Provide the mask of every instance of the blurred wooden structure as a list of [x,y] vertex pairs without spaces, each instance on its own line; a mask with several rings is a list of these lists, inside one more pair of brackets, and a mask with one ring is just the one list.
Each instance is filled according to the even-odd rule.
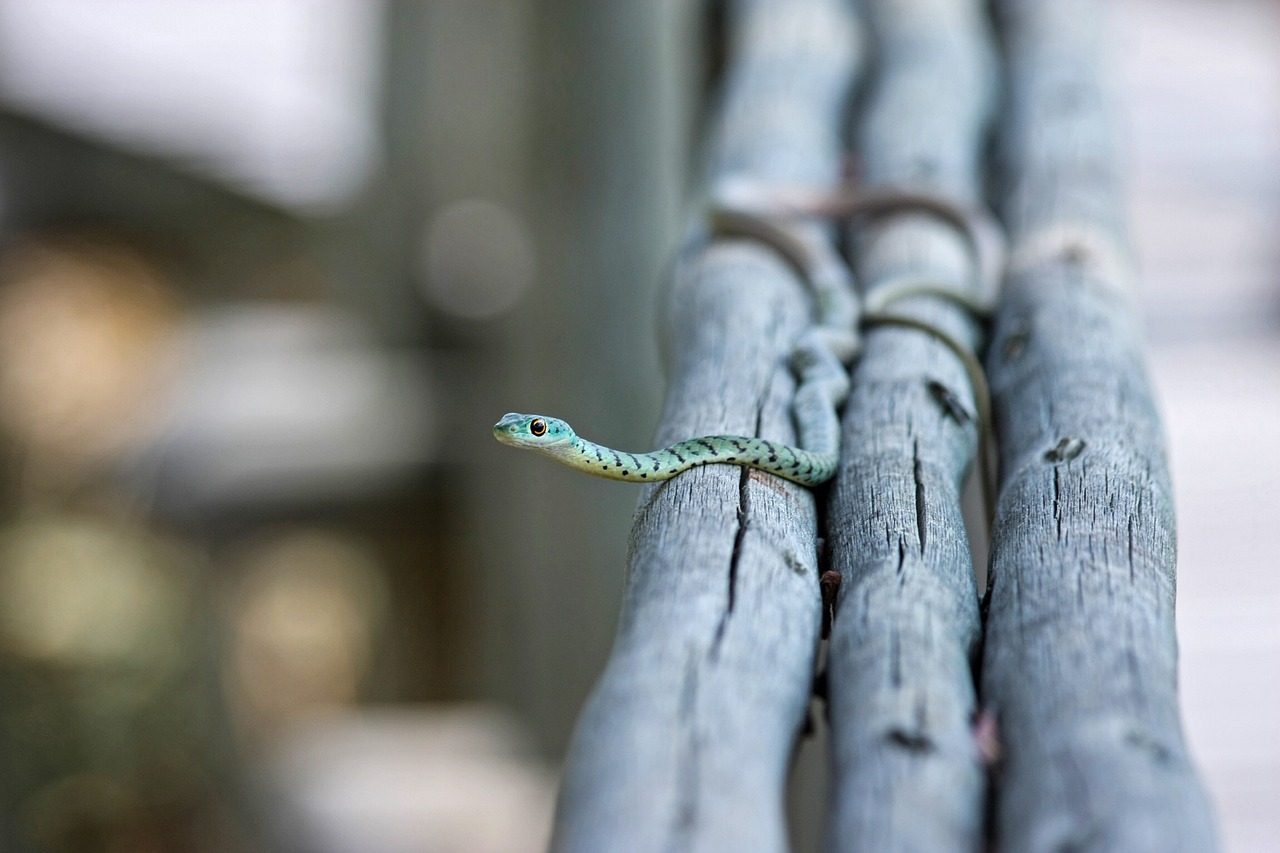
[[[931,382],[973,410],[971,392],[954,356],[923,335],[888,329],[871,332],[846,413],[846,458],[828,504],[826,531],[840,584],[825,675],[836,758],[825,843],[829,849],[982,850],[989,840],[1018,850],[1213,850],[1217,845],[1207,800],[1183,747],[1174,681],[1172,518],[1159,424],[1151,407],[1128,295],[1116,166],[1107,115],[1113,98],[1096,51],[1104,7],[1056,0],[1010,0],[999,5],[1009,101],[1003,113],[996,199],[1015,240],[1009,295],[999,310],[990,363],[1000,415],[1001,491],[992,543],[992,601],[985,646],[959,492],[975,444],[972,424],[948,422]],[[574,735],[557,815],[556,849],[782,850],[788,847],[780,800],[788,759],[801,730],[819,630],[819,520],[809,496],[751,473],[704,469],[646,490],[633,528],[627,594],[614,653]],[[866,5],[883,66],[858,118],[862,181],[981,198],[985,128],[995,89],[992,47],[983,4],[937,0],[874,0]],[[786,440],[786,357],[800,284],[784,268],[760,263],[765,247],[715,242],[680,257],[666,314],[671,368],[667,408],[656,444],[704,432],[754,430]],[[831,182],[830,140],[839,137],[831,100],[860,68],[859,20],[840,2],[747,0],[729,5],[730,48],[709,181],[731,167],[760,180]],[[939,223],[906,215],[859,234],[856,265],[867,285],[904,273],[965,281],[955,235]],[[956,308],[922,298],[911,309],[977,347],[980,330]]]
[[1185,748],[1177,700],[1174,513],[1163,437],[1141,351],[1113,118],[1113,91],[1101,51],[1103,1],[1013,0],[999,4],[1007,58],[1008,99],[1000,137],[1001,206],[1012,244],[1011,259],[988,359],[1001,447],[1002,491],[993,533],[991,569],[994,579],[980,685],[984,700],[999,718],[1003,754],[993,830],[1001,843],[1018,850],[1214,850],[1217,842],[1209,802]]
[[[961,510],[961,491],[979,440],[977,393],[959,358],[935,338],[912,328],[868,327],[865,348],[853,371],[854,391],[846,407],[842,470],[831,495],[826,522],[832,568],[843,577],[830,637],[826,673],[833,757],[831,812],[825,831],[830,850],[973,850],[982,844],[986,775],[972,731],[978,703],[971,670],[980,646],[979,583]],[[869,188],[903,187],[968,204],[983,204],[984,146],[996,105],[998,78],[993,40],[984,3],[977,0],[913,0],[864,4],[878,63],[849,135],[861,166],[858,181]],[[867,293],[898,279],[921,279],[960,293],[975,287],[973,263],[955,227],[934,217],[907,213],[866,224],[851,234],[858,280]],[[979,353],[986,337],[980,319],[946,298],[921,297],[893,306],[893,311],[930,324]]]
[[[643,489],[630,549],[624,609],[611,660],[584,711],[567,757],[553,847],[566,850],[780,850],[788,847],[783,805],[789,762],[808,707],[821,615],[818,587],[816,503],[812,491],[745,469],[713,465]],[[795,385],[788,363],[795,339],[811,319],[804,283],[776,252],[758,243],[738,240],[705,242],[695,221],[690,245],[679,257],[664,309],[668,399],[656,445],[704,434],[754,434],[795,442],[790,408]],[[861,53],[861,31],[841,0],[767,0],[733,6],[728,23],[730,62],[711,139],[708,182],[744,175],[789,185],[835,186],[840,180],[842,146],[838,127]]]

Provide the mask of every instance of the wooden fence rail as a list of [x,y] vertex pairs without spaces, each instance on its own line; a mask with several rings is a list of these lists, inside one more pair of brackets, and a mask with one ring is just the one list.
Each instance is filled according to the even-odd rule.
[[1216,847],[1207,799],[1189,761],[1180,728],[1176,691],[1174,516],[1161,428],[1142,361],[1124,234],[1121,171],[1112,123],[1113,93],[1102,55],[1102,0],[1016,0],[1001,4],[1009,91],[1001,136],[1003,211],[1011,239],[1011,265],[987,363],[996,406],[1003,478],[992,544],[993,587],[982,672],[982,697],[997,712],[1005,754],[997,800],[997,834],[1006,850],[1208,851]]
[[[570,746],[555,822],[553,848],[561,850],[779,851],[787,849],[784,798],[788,767],[808,709],[821,621],[816,553],[817,519],[813,492],[770,476],[726,466],[708,466],[643,490],[633,530],[621,624],[608,666],[582,714]],[[811,299],[792,268],[763,244],[716,240],[679,258],[666,308],[667,405],[657,434],[657,446],[703,434],[732,433],[795,440],[790,407],[795,385],[787,363],[797,336],[811,321]],[[708,184],[737,175],[785,185],[834,186],[839,182],[844,149],[839,130],[862,47],[852,9],[842,0],[749,0],[731,7],[731,64],[712,141]]]
[[[830,638],[827,672],[834,761],[832,809],[827,827],[828,849],[975,851],[982,848],[986,775],[971,732],[977,700],[972,671],[978,655],[981,628],[972,557],[960,509],[961,484],[974,456],[977,434],[975,391],[959,358],[933,336],[914,330],[886,326],[867,329],[864,350],[853,372],[854,391],[845,409],[842,466],[826,515],[833,567],[843,578]],[[968,204],[982,202],[985,142],[996,93],[995,47],[981,0],[870,0],[865,4],[879,56],[874,85],[853,130],[862,186],[910,188]],[[855,268],[866,291],[907,276],[961,292],[974,286],[975,267],[956,228],[917,211],[859,227]],[[892,310],[932,324],[978,352],[982,341],[977,318],[945,298],[923,297],[903,302]]]
[[[1173,517],[1160,428],[1142,366],[1124,251],[1120,195],[1108,116],[1111,98],[1099,52],[1102,0],[1002,0],[997,18],[1005,59],[998,199],[1012,239],[1011,272],[986,357],[996,405],[1002,479],[991,541],[994,584],[985,635],[959,491],[977,446],[978,395],[958,355],[926,332],[882,325],[869,329],[845,412],[842,468],[823,505],[831,566],[841,578],[826,660],[833,774],[826,844],[830,850],[980,851],[992,842],[1006,851],[1199,851],[1215,849],[1213,820],[1180,735],[1175,684]],[[643,489],[633,529],[621,623],[610,661],[578,723],[565,766],[552,847],[572,851],[774,851],[788,848],[783,804],[787,774],[810,700],[821,622],[818,494],[750,470],[711,465]],[[787,185],[835,186],[847,137],[854,141],[863,186],[905,188],[971,204],[985,199],[987,140],[1001,87],[989,9],[978,0],[741,0],[729,3],[730,59],[711,139],[707,185],[735,176]],[[790,348],[812,316],[811,299],[793,270],[763,244],[695,239],[677,261],[664,317],[669,391],[656,445],[703,434],[736,433],[792,440]],[[856,273],[869,291],[905,276],[960,290],[973,284],[972,261],[956,228],[921,212],[904,212],[858,228],[850,237]],[[945,298],[917,297],[894,307],[979,351],[985,338],[980,320]],[[878,71],[848,134],[840,132],[864,61],[863,24],[876,40]]]

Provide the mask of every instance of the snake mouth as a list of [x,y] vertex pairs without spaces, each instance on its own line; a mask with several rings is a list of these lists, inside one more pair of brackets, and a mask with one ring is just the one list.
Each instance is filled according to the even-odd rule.
[[509,445],[517,445],[520,443],[517,436],[513,433],[514,427],[504,425],[500,423],[493,427],[493,435],[499,442]]
[[518,444],[525,425],[531,416],[519,413],[506,413],[493,427],[494,438],[505,444]]
[[500,442],[513,445],[518,443],[518,437],[517,433],[523,416],[515,414],[507,414],[493,426],[493,435]]

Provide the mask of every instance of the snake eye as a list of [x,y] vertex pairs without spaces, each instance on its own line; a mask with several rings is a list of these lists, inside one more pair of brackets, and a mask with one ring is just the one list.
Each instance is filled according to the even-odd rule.
[[547,425],[545,421],[539,418],[530,422],[529,429],[532,435],[539,437],[544,435],[547,431]]

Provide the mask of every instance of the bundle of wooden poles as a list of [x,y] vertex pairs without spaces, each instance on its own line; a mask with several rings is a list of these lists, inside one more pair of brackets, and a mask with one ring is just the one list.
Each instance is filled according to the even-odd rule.
[[[788,849],[787,774],[813,707],[824,728],[832,777],[822,836],[831,851],[1206,851],[1217,847],[1210,809],[1183,742],[1176,697],[1174,518],[1162,434],[1141,356],[1124,229],[1112,86],[1101,49],[1105,0],[888,0],[738,0],[727,5],[727,66],[709,136],[706,182],[743,174],[778,185],[893,187],[993,207],[1007,232],[1010,251],[1002,297],[992,317],[980,318],[944,298],[905,301],[898,310],[937,327],[983,356],[994,403],[1000,477],[987,561],[962,515],[962,487],[977,444],[974,390],[956,353],[916,329],[868,328],[843,416],[843,461],[834,485],[815,492],[729,466],[705,467],[644,491],[632,534],[624,609],[612,657],[578,723],[565,769],[552,846],[573,851],[768,851]],[[793,269],[764,244],[716,239],[684,254],[677,264],[664,333],[670,357],[666,408],[654,446],[708,433],[793,437],[788,352],[812,315],[809,295]],[[909,210],[829,236],[850,251],[863,290],[907,274],[966,287],[970,258],[954,226]]]

